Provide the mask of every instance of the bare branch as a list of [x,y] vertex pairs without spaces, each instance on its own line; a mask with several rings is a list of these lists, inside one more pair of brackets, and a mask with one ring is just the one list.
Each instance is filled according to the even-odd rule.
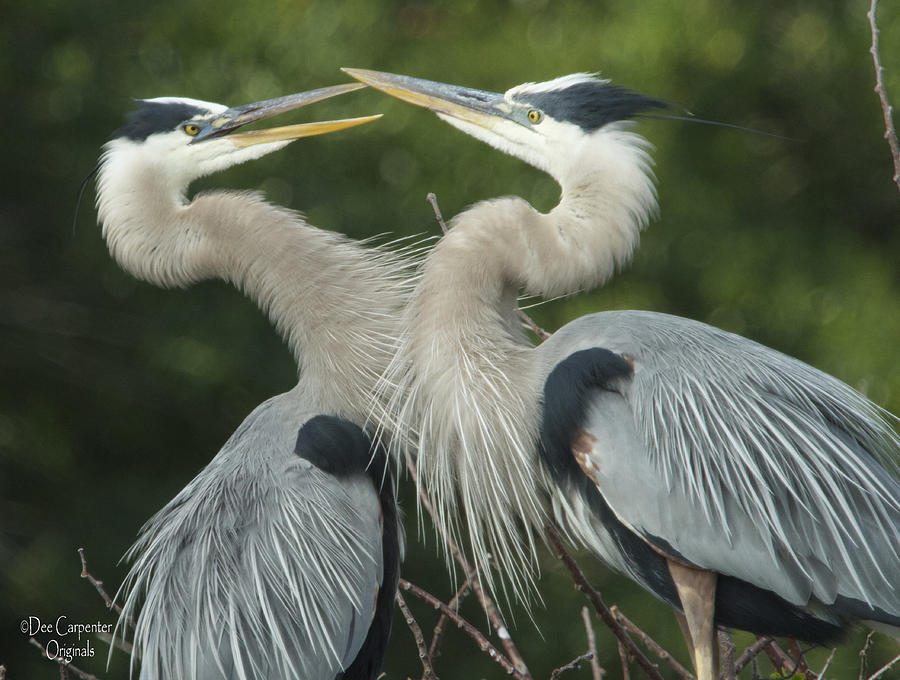
[[825,677],[825,673],[830,665],[838,648],[834,647],[831,651],[822,669],[819,671],[818,675],[821,679]]
[[[489,618],[494,630],[499,638],[509,659],[519,673],[527,680],[531,680],[531,676],[525,663],[510,635],[505,623],[492,599],[485,593],[475,570],[465,558],[456,542],[448,535],[436,520],[434,524],[437,528],[443,541],[454,558],[463,570],[472,589]],[[417,488],[422,505],[434,521],[433,506],[419,481],[415,464],[407,451],[406,460],[407,466]]]
[[[897,656],[880,669],[874,674],[870,676],[868,680],[876,680],[893,667],[900,659],[900,653]],[[831,659],[829,656],[829,663]]]
[[[84,547],[77,550],[80,557],[82,569],[81,573],[81,577],[88,580],[94,587],[103,599],[108,609],[113,609],[121,616],[122,612],[122,608],[110,597],[103,586],[103,581],[95,577],[88,571]],[[129,655],[134,655],[134,650],[133,645],[125,640],[124,637],[117,638],[114,636],[102,633],[97,633],[98,637],[111,646],[119,649]],[[135,625],[134,620],[129,616],[125,618],[126,628],[134,630]]]
[[602,680],[605,671],[600,667],[597,655],[596,638],[590,617],[590,613],[587,607],[583,606],[581,610],[581,614],[585,629],[588,646],[588,651],[592,654],[591,661],[592,676],[593,680]]
[[399,589],[396,593],[395,598],[405,618],[406,622],[412,633],[418,650],[419,657],[423,667],[423,680],[439,680],[431,664],[429,655],[421,628],[418,624],[407,605]]
[[620,640],[617,644],[618,651],[621,663],[623,680],[630,680],[629,657],[624,645]]
[[718,643],[720,652],[722,671],[721,669],[720,680],[737,680],[737,676],[735,664],[735,653],[736,647],[730,631],[720,629],[718,632]]
[[880,33],[876,21],[876,15],[878,0],[871,0],[870,8],[867,14],[871,29],[872,39],[870,50],[874,64],[876,79],[875,91],[879,98],[884,117],[885,131],[884,136],[890,147],[894,168],[893,180],[900,190],[900,144],[893,121],[893,109],[889,102],[884,80],[884,68],[881,63],[879,48],[879,37]]
[[[118,614],[122,615],[122,608],[108,595],[103,586],[103,581],[96,578],[88,571],[84,548],[78,548],[77,551],[80,557],[82,569],[81,578],[87,579],[94,587],[103,599],[109,609],[115,610]],[[134,623],[129,616],[125,622],[130,628],[134,629]]]
[[[446,614],[442,613],[435,627],[432,636],[432,640],[428,652],[428,661],[433,664],[439,653],[439,647],[448,618]],[[458,611],[460,602],[470,590],[470,581],[467,579],[447,605],[454,610]]]
[[574,560],[565,549],[558,533],[552,525],[546,524],[545,529],[546,533],[554,547],[557,556],[566,565],[575,582],[575,588],[585,594],[591,602],[601,619],[612,631],[627,652],[652,680],[664,680],[656,666],[649,661],[631,639],[606,606],[600,595],[590,584]]
[[858,654],[860,658],[860,669],[858,677],[858,680],[863,680],[865,672],[866,656],[871,643],[872,637],[874,635],[874,631],[870,631],[868,633],[863,647]]
[[633,634],[637,635],[641,642],[657,655],[661,659],[667,662],[676,673],[686,680],[696,680],[689,670],[680,664],[674,657],[634,623],[627,618],[616,606],[612,606],[610,611],[617,621],[624,629]]
[[443,602],[414,584],[401,578],[399,582],[400,588],[415,595],[435,608],[445,613],[448,617],[452,621],[476,642],[480,649],[501,666],[510,675],[519,680],[527,680],[527,676],[516,669],[512,662],[495,647],[490,642],[478,629]]
[[577,657],[568,663],[553,670],[550,675],[550,680],[557,680],[562,673],[569,670],[574,670],[578,669],[583,661],[591,660],[595,657],[592,653],[588,652]]
[[448,230],[437,201],[436,194],[432,192],[429,192],[426,197],[433,209],[437,220],[444,234],[446,234]]
[[788,649],[795,661],[795,672],[803,673],[806,678],[811,676],[810,680],[816,680],[817,676],[810,670],[804,653],[795,639],[788,639]]
[[[796,672],[799,666],[799,661],[793,658],[788,654],[775,642],[771,641],[768,645],[764,646],[764,650],[771,662],[774,668],[788,678],[792,677]],[[809,680],[815,680],[814,677]]]
[[58,664],[65,669],[65,672],[71,672],[83,680],[101,680],[96,676],[86,672],[73,665],[68,663],[62,659],[56,658],[54,659],[49,656],[45,647],[37,640],[33,637],[31,637],[28,642],[40,650],[43,657]]
[[773,641],[772,637],[757,636],[756,640],[744,650],[735,662],[735,673],[737,674]]

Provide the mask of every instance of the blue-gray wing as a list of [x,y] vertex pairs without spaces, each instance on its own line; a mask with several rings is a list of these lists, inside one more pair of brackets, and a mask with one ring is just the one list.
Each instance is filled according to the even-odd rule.
[[[145,526],[130,555],[134,562],[126,586],[125,615],[136,613],[142,597],[135,635],[135,647],[140,656],[142,680],[180,677],[210,680],[223,678],[333,680],[351,666],[367,642],[382,586],[393,595],[394,584],[384,585],[383,516],[378,490],[363,469],[370,456],[367,444],[360,451],[335,451],[335,459],[362,458],[362,469],[327,470],[319,466],[321,450],[307,457],[299,439],[294,453],[298,428],[273,425],[284,417],[274,399],[256,410],[212,462],[197,477]],[[329,429],[330,423],[318,423],[317,435]],[[339,436],[330,443],[350,441]]]
[[[686,319],[645,312],[607,312],[584,317],[562,329],[540,348],[547,370],[544,439],[568,437],[571,459],[599,492],[615,519],[660,552],[774,592],[791,604],[806,605],[813,598],[826,605],[841,599],[857,618],[882,617],[896,625],[900,612],[900,481],[896,470],[900,441],[877,407],[848,386],[798,361],[740,337]],[[632,572],[613,536],[589,527],[591,513],[577,503],[556,501],[568,518],[569,528],[625,572]],[[565,385],[579,385],[576,396]]]

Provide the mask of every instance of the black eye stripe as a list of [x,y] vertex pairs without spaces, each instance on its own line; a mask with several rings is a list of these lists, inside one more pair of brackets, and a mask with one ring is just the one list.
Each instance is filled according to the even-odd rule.
[[174,131],[180,123],[210,112],[199,107],[183,103],[142,101],[138,109],[128,114],[128,123],[113,133],[112,138],[124,137],[136,141],[145,141],[152,133]]
[[598,129],[609,123],[628,119],[643,111],[655,108],[666,108],[666,104],[660,100],[642,95],[623,88],[598,81],[579,83],[557,91],[529,93],[525,92],[515,95],[514,100],[521,104],[559,121],[573,123],[589,131]]

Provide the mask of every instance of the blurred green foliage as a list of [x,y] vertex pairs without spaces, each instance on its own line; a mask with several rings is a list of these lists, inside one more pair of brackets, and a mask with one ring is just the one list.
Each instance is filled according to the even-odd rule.
[[[101,146],[137,97],[181,95],[234,104],[344,81],[339,66],[375,68],[494,90],[576,71],[601,71],[616,82],[668,100],[702,118],[749,126],[780,138],[670,121],[641,121],[639,129],[654,145],[661,208],[630,268],[602,291],[540,306],[533,315],[550,330],[586,312],[607,308],[647,308],[705,320],[791,353],[853,384],[892,412],[900,412],[900,269],[899,203],[874,84],[865,1],[802,0],[785,2],[501,0],[497,2],[400,0],[121,3],[111,0],[7,2],[0,25],[0,83],[5,117],[0,212],[0,364],[4,388],[0,413],[0,657],[11,678],[55,678],[59,672],[30,647],[18,624],[29,615],[83,622],[113,620],[89,585],[80,579],[76,547],[85,546],[92,570],[114,591],[125,571],[117,562],[141,525],[205,464],[254,405],[295,382],[291,358],[259,312],[235,291],[216,281],[177,291],[158,290],[124,275],[110,259],[94,220],[91,188],[71,229],[78,183],[96,163]],[[197,187],[255,188],[307,214],[312,223],[353,235],[438,233],[425,193],[434,190],[447,217],[479,199],[515,192],[548,209],[559,194],[549,178],[456,132],[426,112],[367,91],[323,103],[303,114],[316,118],[384,112],[384,119],[365,128],[298,142],[278,154],[198,183]],[[544,603],[529,613],[513,606],[514,634],[536,679],[585,650],[579,598],[563,568],[548,555],[542,585]],[[581,562],[605,596],[683,660],[687,654],[668,610],[586,557]],[[406,488],[410,549],[403,574],[446,600],[453,590],[428,528],[417,542],[414,501]],[[436,667],[442,678],[501,677],[501,670],[454,630]],[[900,102],[900,15],[896,3],[882,3],[879,18],[888,89]],[[398,616],[387,666],[389,679],[419,676],[412,638]],[[828,677],[857,677],[862,636],[856,634],[833,660]],[[102,677],[126,678],[122,654],[106,672],[104,646],[96,643],[97,656],[79,665]],[[613,638],[598,624],[601,663],[613,679],[621,676]],[[881,637],[868,652],[872,669],[897,652]],[[435,613],[410,601],[427,632]],[[463,610],[477,624],[485,619],[470,600]],[[566,677],[590,677],[585,668]]]

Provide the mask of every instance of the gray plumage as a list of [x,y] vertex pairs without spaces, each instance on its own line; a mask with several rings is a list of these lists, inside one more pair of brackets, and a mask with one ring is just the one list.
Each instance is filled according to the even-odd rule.
[[[554,297],[600,286],[628,261],[657,205],[646,142],[623,121],[660,102],[615,90],[590,75],[576,74],[495,94],[380,72],[346,69],[362,82],[433,111],[453,126],[551,174],[563,189],[559,204],[544,215],[517,197],[480,202],[458,215],[425,261],[421,280],[407,307],[398,350],[379,388],[389,399],[380,421],[418,447],[418,470],[433,499],[439,524],[470,539],[476,563],[489,585],[497,572],[522,596],[533,586],[537,575],[536,542],[551,512],[573,538],[686,614],[699,678],[714,678],[713,623],[819,641],[835,639],[850,622],[863,619],[900,627],[900,474],[900,439],[891,426],[892,417],[845,384],[809,366],[745,339],[689,320],[647,312],[608,312],[584,317],[565,326],[539,347],[531,347],[515,315],[517,293]],[[554,120],[553,110],[570,117]]]
[[[320,413],[364,424],[371,390],[393,352],[396,320],[413,283],[405,255],[363,245],[308,225],[300,214],[269,204],[257,193],[215,192],[186,197],[191,180],[282,148],[292,139],[356,123],[314,124],[242,134],[232,132],[241,124],[351,89],[344,86],[232,109],[217,104],[174,98],[157,99],[106,145],[99,172],[97,205],[103,232],[115,260],[136,276],[160,286],[186,286],[203,279],[220,278],[235,284],[266,313],[290,346],[299,368],[298,386],[259,405],[194,480],[147,523],[127,557],[133,564],[122,590],[125,599],[118,634],[128,616],[136,617],[134,661],[140,654],[141,680],[164,678],[332,680],[346,671],[363,650],[373,658],[358,663],[353,678],[374,678],[380,668],[386,637],[366,641],[378,607],[388,602],[387,623],[396,579],[397,540],[394,508],[383,508],[378,485],[365,473],[365,459],[357,467],[330,474],[295,449],[299,430]],[[189,109],[189,120],[176,120]]]
[[350,665],[368,633],[374,601],[382,580],[380,509],[377,495],[365,474],[338,480],[292,453],[298,429],[316,412],[308,410],[309,396],[300,386],[261,404],[247,418],[209,465],[142,528],[140,538],[126,556],[132,564],[125,587],[124,616],[138,612],[135,645],[141,656],[141,678],[333,678]]
[[[577,350],[600,346],[634,360],[633,378],[620,380],[613,389],[591,391],[584,429],[598,439],[590,455],[596,471],[592,479],[619,519],[640,535],[661,537],[691,563],[759,585],[800,606],[832,605],[840,594],[897,616],[900,611],[900,492],[896,463],[898,440],[877,407],[847,385],[799,361],[741,337],[691,320],[657,313],[621,311],[592,314],[564,326],[535,351],[548,370]],[[565,524],[584,539],[601,529],[595,520],[586,526],[583,519]],[[564,522],[568,513],[556,512]]]

